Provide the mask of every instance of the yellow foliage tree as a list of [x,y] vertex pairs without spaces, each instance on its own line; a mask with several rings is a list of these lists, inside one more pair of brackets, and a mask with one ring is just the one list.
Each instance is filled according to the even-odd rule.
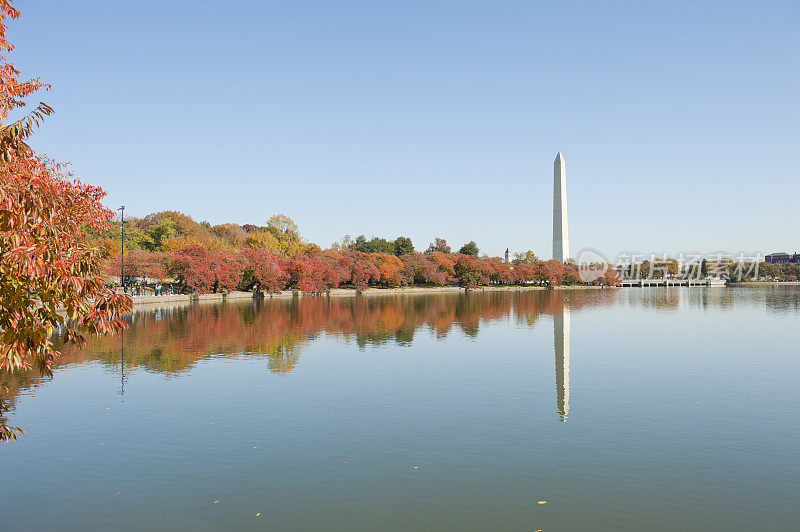
[[278,243],[279,247],[279,253],[287,257],[291,257],[303,252],[304,248],[304,244],[299,234],[298,227],[292,219],[285,215],[281,214],[271,216],[267,223],[267,231],[274,236]]
[[280,245],[278,241],[272,233],[268,232],[258,232],[256,233],[252,233],[247,236],[245,240],[245,246],[257,250],[265,250],[274,254],[280,254],[282,253]]

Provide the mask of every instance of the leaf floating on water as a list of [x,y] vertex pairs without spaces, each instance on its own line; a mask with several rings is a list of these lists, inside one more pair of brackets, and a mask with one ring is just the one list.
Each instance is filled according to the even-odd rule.
[[220,502],[220,500],[217,500],[213,501],[213,504],[216,504]]
[[540,505],[547,504],[548,501],[544,500],[541,500],[536,503]]
[[256,514],[256,517],[260,517],[261,515],[261,513],[260,512]]

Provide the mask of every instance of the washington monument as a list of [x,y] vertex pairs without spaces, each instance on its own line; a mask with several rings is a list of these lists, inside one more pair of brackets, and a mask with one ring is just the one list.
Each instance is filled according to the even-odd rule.
[[554,185],[553,208],[553,259],[563,263],[569,258],[569,244],[568,227],[567,206],[566,183],[565,161],[560,151],[558,151],[554,164]]

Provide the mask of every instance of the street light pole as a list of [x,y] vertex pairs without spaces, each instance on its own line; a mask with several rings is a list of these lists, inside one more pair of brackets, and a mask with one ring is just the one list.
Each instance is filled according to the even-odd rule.
[[121,206],[118,210],[120,210],[121,214],[121,243],[122,247],[121,256],[120,283],[124,293],[125,292],[124,281],[124,211],[125,207]]

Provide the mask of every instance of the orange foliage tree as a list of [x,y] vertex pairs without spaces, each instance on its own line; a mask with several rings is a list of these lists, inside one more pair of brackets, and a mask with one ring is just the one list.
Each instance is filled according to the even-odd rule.
[[[52,362],[58,354],[50,339],[55,330],[64,330],[64,340],[69,343],[83,343],[85,335],[113,332],[126,326],[118,317],[131,306],[130,298],[107,290],[99,276],[101,263],[100,249],[87,245],[84,239],[84,229],[103,229],[114,214],[99,203],[105,194],[101,189],[80,183],[59,164],[32,151],[25,143],[43,117],[53,111],[41,102],[35,110],[16,122],[5,124],[10,111],[26,105],[25,98],[45,85],[38,79],[19,81],[17,69],[0,55],[0,150],[0,372],[13,372],[34,367],[46,375],[50,375]],[[17,18],[19,14],[7,0],[0,0],[0,51],[9,52],[14,48],[6,39],[5,24],[7,19]],[[0,440],[12,440],[23,432],[21,428],[7,426],[1,417],[4,407],[0,396]]]
[[407,284],[403,274],[404,268],[404,264],[397,256],[384,253],[372,253],[368,255],[379,270],[381,282],[385,285],[391,287],[395,287]]

